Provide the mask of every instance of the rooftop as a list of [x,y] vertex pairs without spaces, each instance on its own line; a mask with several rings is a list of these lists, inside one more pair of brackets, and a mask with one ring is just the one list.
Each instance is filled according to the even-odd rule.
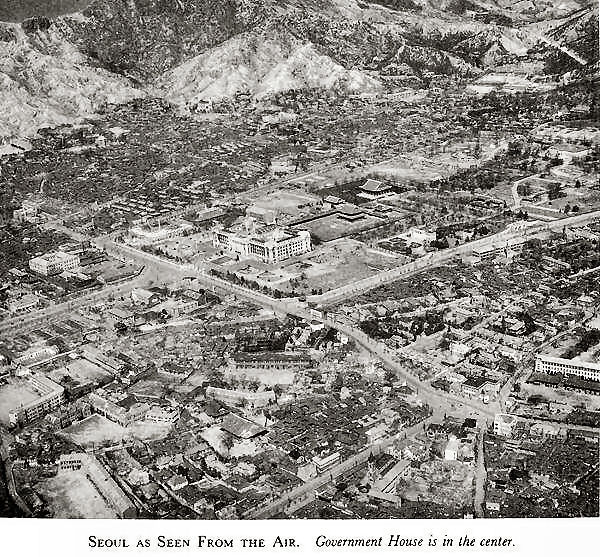
[[372,193],[379,193],[387,191],[391,189],[391,186],[384,184],[378,180],[368,179],[360,188],[361,190]]
[[223,430],[238,438],[247,439],[251,438],[266,432],[265,428],[243,417],[230,413],[224,419],[220,427]]
[[232,358],[236,361],[244,362],[245,361],[274,361],[293,362],[309,360],[311,359],[308,355],[301,353],[287,353],[279,352],[257,353],[252,353],[241,352],[233,354]]
[[483,376],[479,376],[477,377],[469,377],[463,384],[463,386],[473,387],[476,388],[480,388],[486,384],[493,382],[488,378]]
[[567,365],[578,366],[589,369],[594,370],[600,370],[600,363],[592,362],[587,362],[582,360],[576,359],[571,360],[547,355],[540,354],[536,357],[543,362],[552,363],[563,365]]

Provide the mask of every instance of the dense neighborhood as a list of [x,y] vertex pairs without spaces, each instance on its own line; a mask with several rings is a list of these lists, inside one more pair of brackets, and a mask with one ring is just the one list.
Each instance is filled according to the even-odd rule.
[[[496,70],[443,74],[436,65],[415,73],[417,49],[372,61],[366,76],[383,80],[376,88],[366,77],[355,90],[304,85],[257,95],[243,90],[209,101],[198,95],[184,105],[165,95],[151,94],[105,104],[92,115],[43,127],[26,139],[13,138],[0,146],[0,489],[1,515],[53,518],[167,518],[172,519],[597,517],[599,508],[600,374],[600,115],[597,73],[579,68],[595,62],[543,39],[579,69],[557,75],[538,68],[541,54],[533,48],[517,57],[501,50]],[[488,14],[478,3],[453,2],[451,12],[488,25],[508,25],[506,9]],[[379,1],[369,9],[421,12],[420,3]],[[49,32],[43,20],[16,27],[30,34]],[[114,63],[99,49],[98,64]]]

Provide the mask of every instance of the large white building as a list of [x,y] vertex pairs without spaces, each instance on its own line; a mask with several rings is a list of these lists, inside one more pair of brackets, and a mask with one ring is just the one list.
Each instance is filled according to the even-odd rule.
[[41,418],[47,414],[55,410],[61,406],[64,400],[64,388],[42,375],[31,375],[25,381],[26,388],[22,389],[26,394],[22,400],[18,400],[14,408],[9,411],[9,420],[11,425],[15,425],[19,423],[29,423]]
[[538,355],[535,364],[535,371],[540,373],[553,374],[560,374],[576,376],[586,380],[600,381],[600,364],[592,362],[586,362],[578,360],[572,360],[554,357],[546,355]]
[[339,452],[335,452],[333,453],[321,458],[316,456],[312,458],[312,462],[316,465],[317,474],[322,474],[328,471],[338,464],[341,460],[341,456]]
[[302,230],[298,231],[284,229],[277,227],[266,227],[261,230],[255,230],[253,223],[241,230],[215,230],[213,234],[213,247],[245,257],[254,257],[266,263],[274,263],[309,252],[312,250],[310,232]]
[[29,262],[29,266],[31,270],[45,276],[49,276],[61,273],[65,271],[76,269],[80,266],[80,260],[79,255],[58,251],[32,258]]

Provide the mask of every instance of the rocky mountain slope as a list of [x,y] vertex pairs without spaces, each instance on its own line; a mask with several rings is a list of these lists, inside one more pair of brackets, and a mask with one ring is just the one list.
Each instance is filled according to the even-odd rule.
[[[567,48],[580,56],[589,63],[597,63],[600,57],[598,30],[598,14],[592,9],[582,8],[570,16],[554,22],[548,29],[546,33],[549,39]],[[563,73],[569,70],[581,71],[581,66],[565,52],[557,49],[552,49],[547,59],[547,68],[550,73]]]
[[399,75],[413,77],[415,86],[422,85],[437,75],[475,76],[499,65],[518,62],[530,56],[546,62],[550,71],[559,72],[572,66],[557,49],[539,41],[529,30],[551,34],[587,52],[592,63],[597,57],[594,47],[596,17],[590,0],[520,1],[512,8],[510,0],[206,0],[19,0],[20,12],[12,11],[14,21],[21,15],[34,16],[16,24],[0,24],[0,136],[22,135],[45,123],[57,124],[92,112],[105,103],[125,101],[150,89],[175,101],[190,104],[243,91],[259,96],[287,89],[310,87],[324,87],[348,92],[378,90]]
[[258,97],[293,89],[316,88],[320,87],[350,92],[376,92],[382,89],[381,82],[356,69],[347,69],[328,56],[319,52],[314,44],[300,40],[285,33],[274,32],[268,34],[252,32],[243,33],[169,71],[158,80],[157,84],[163,95],[175,102],[193,106],[204,100],[219,99],[241,93],[250,93]]
[[107,103],[121,103],[143,94],[126,79],[95,66],[92,61],[77,49],[50,30],[28,35],[17,25],[3,25],[0,29],[0,138],[7,138],[30,135],[43,125],[71,122],[80,117],[92,114]]

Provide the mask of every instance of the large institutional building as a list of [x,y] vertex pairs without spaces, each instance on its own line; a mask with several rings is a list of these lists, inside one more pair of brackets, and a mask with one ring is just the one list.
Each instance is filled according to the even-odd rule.
[[217,230],[213,231],[213,247],[245,257],[255,257],[266,263],[275,263],[311,251],[311,237],[308,231],[297,231],[274,227],[265,227],[257,231],[251,221],[244,229],[234,231],[229,229]]
[[28,393],[25,401],[19,401],[18,405],[9,412],[9,420],[12,426],[20,423],[30,423],[59,408],[64,400],[64,388],[45,377],[41,375],[31,375],[25,381],[25,385]]
[[540,373],[569,375],[579,377],[586,380],[596,381],[600,381],[600,364],[591,362],[586,362],[578,360],[572,360],[543,355],[538,355],[535,364],[535,371]]
[[31,270],[45,276],[49,276],[61,273],[68,270],[76,269],[80,264],[80,260],[79,256],[75,254],[58,251],[33,258],[29,262],[29,266]]

